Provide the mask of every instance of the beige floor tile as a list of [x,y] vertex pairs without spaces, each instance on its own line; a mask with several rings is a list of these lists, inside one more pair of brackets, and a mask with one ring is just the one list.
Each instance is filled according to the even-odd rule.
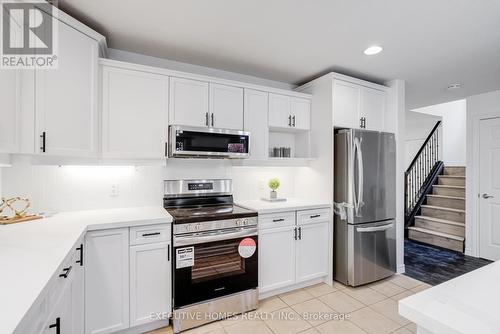
[[395,331],[390,334],[411,334],[414,333],[404,327],[402,327]]
[[307,329],[311,328],[310,324],[302,319],[297,313],[290,308],[287,308],[276,311],[274,311],[269,319],[265,320],[266,325],[276,334],[293,334],[298,333]]
[[173,330],[171,326],[166,326],[168,327],[159,328],[159,329],[148,332],[146,333],[149,334],[172,334],[173,332]]
[[344,292],[354,298],[360,301],[366,305],[370,305],[381,301],[387,298],[388,297],[384,295],[379,292],[368,287],[359,287],[355,288],[349,288],[343,291]]
[[[213,334],[218,333],[216,334],[223,333],[224,332],[217,332],[217,331],[222,329],[221,321],[217,321],[189,330],[182,333],[187,334],[209,334],[207,333]],[[216,332],[214,333],[211,332]]]
[[317,329],[313,328],[311,328],[309,329],[299,333],[300,334],[320,334],[320,333]]
[[396,284],[406,289],[411,289],[423,284],[425,284],[422,282],[414,279],[408,276],[402,275],[403,274],[398,274],[393,276],[390,280],[391,282]]
[[428,289],[433,286],[430,286],[432,285],[427,284],[424,283],[424,284],[418,286],[411,289],[414,293],[417,293]]
[[374,283],[368,286],[371,288],[388,297],[391,297],[396,295],[405,291],[405,289],[393,283],[388,280],[384,280],[384,281]]
[[244,320],[234,324],[223,328],[227,334],[253,334],[257,333],[268,334],[274,334],[270,329],[263,321],[259,320]]
[[317,326],[327,321],[331,320],[331,315],[336,313],[324,303],[317,299],[314,299],[297,304],[291,307],[304,319],[314,326]]
[[309,300],[314,298],[313,295],[308,292],[304,289],[301,289],[293,291],[283,294],[279,295],[279,298],[283,301],[290,306],[300,303],[304,301]]
[[356,311],[351,314],[350,321],[365,331],[370,334],[381,334],[390,333],[401,327],[399,324],[393,321],[370,308],[368,307]]
[[341,291],[339,291],[319,297],[319,299],[332,309],[340,313],[349,313],[366,306],[359,301]]
[[315,328],[321,333],[324,334],[333,334],[331,333],[340,334],[365,334],[367,333],[350,321],[340,321],[332,320],[321,325]]
[[333,281],[333,287],[337,289],[338,290],[343,290],[347,288],[347,286],[337,281]]
[[305,289],[305,290],[315,297],[317,297],[333,292],[338,291],[338,289],[334,287],[324,283],[322,283],[306,288]]
[[412,333],[417,333],[417,327],[415,323],[411,323],[407,325],[404,328],[408,330]]
[[256,312],[272,312],[279,309],[284,308],[289,306],[279,298],[277,297],[272,297],[259,301],[259,307]]
[[398,302],[390,298],[370,306],[372,308],[376,311],[392,320],[396,322],[401,326],[405,326],[411,322],[409,320],[399,315],[398,308]]
[[410,290],[406,290],[406,291],[391,297],[391,299],[398,301],[402,299],[410,296],[414,294],[414,292]]

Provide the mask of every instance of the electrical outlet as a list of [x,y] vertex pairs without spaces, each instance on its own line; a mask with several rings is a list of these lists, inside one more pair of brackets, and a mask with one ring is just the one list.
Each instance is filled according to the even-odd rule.
[[119,195],[119,185],[117,184],[112,184],[111,187],[110,193],[110,197],[118,197]]

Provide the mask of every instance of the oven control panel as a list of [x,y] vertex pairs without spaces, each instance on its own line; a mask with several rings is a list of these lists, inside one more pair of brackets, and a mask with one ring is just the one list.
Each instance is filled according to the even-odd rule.
[[199,222],[195,223],[179,224],[173,224],[173,234],[176,235],[190,233],[194,233],[206,231],[211,231],[230,228],[241,227],[253,227],[257,226],[258,221],[258,217],[244,217],[246,218],[229,219],[225,220],[213,221]]

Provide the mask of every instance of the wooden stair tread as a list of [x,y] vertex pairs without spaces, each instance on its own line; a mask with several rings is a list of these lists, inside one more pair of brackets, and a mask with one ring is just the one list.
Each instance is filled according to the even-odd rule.
[[424,216],[420,215],[419,216],[415,216],[415,219],[421,219],[435,222],[440,223],[451,225],[453,225],[461,227],[465,227],[465,223],[449,220],[438,218],[428,216]]
[[449,175],[438,175],[438,178],[448,178],[461,179],[465,179],[465,176]]
[[439,198],[448,199],[461,200],[465,200],[465,197],[461,197],[445,195],[427,194],[429,195],[425,195],[429,197]]
[[445,185],[441,185],[437,184],[432,186],[434,187],[443,188],[447,188],[458,189],[463,190],[461,189],[465,190],[466,187],[464,186]]
[[447,211],[459,213],[464,213],[465,215],[465,210],[457,209],[450,208],[437,206],[425,205],[421,205],[422,208],[434,209],[439,210]]
[[466,239],[463,237],[462,237],[446,233],[440,232],[435,231],[423,228],[411,226],[407,228],[410,230],[417,231],[423,233],[430,234],[435,236],[442,237],[458,241],[462,242]]

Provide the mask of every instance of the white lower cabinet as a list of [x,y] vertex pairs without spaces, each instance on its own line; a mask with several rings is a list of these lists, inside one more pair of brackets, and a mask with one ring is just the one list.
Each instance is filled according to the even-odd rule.
[[166,242],[130,246],[130,327],[148,323],[154,319],[161,320],[150,316],[159,314],[162,317],[166,314],[170,313],[171,305],[171,289],[170,284],[171,280],[170,243]]
[[85,334],[103,334],[129,328],[129,228],[124,228],[107,230],[87,232],[86,238],[85,257],[86,261],[85,270]]
[[274,214],[259,215],[259,294],[266,296],[276,294],[302,283],[322,278],[328,276],[329,242],[329,229],[331,222],[330,209],[319,209],[287,212]]

